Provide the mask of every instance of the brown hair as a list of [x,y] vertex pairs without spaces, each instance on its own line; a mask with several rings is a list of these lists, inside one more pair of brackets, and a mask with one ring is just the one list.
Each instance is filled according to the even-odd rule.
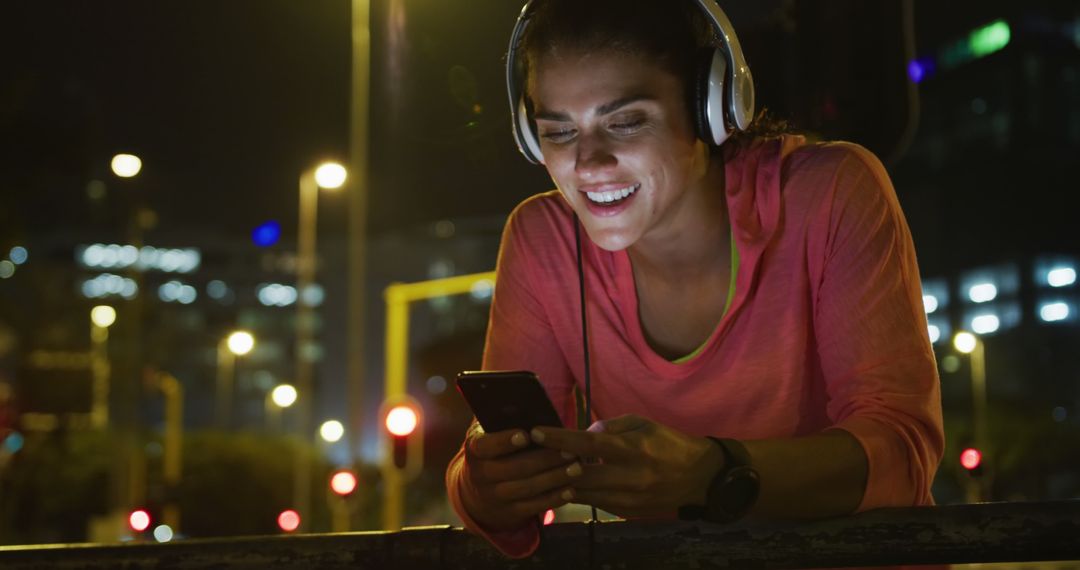
[[[688,108],[692,114],[696,112],[695,92],[698,66],[703,48],[724,49],[710,22],[695,3],[687,0],[539,0],[521,40],[523,90],[527,95],[530,72],[541,58],[566,52],[612,52],[645,58],[682,79]],[[726,145],[742,148],[757,138],[776,136],[792,131],[785,121],[774,119],[762,108],[746,132],[734,132]]]

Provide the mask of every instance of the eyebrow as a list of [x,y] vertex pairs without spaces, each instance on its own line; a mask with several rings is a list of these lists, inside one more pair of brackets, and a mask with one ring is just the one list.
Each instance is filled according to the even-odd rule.
[[[607,115],[623,107],[636,102],[644,100],[654,100],[654,97],[642,94],[637,94],[620,98],[604,104],[596,108],[597,115]],[[556,121],[570,121],[569,115],[563,112],[545,111],[538,111],[535,115],[536,119]]]

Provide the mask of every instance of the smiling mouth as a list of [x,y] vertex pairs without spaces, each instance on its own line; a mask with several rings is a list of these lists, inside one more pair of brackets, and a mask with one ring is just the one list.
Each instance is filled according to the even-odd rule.
[[622,188],[610,191],[598,192],[587,192],[585,193],[589,201],[596,204],[605,206],[619,203],[631,196],[640,188],[640,184],[636,184]]

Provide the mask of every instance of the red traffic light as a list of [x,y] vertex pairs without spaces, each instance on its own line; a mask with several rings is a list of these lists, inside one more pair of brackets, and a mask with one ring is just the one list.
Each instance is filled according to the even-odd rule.
[[128,519],[129,525],[131,529],[137,532],[142,532],[149,528],[151,522],[151,518],[149,512],[143,509],[138,509],[131,512]]
[[300,522],[300,516],[295,510],[290,509],[280,512],[277,518],[277,523],[280,529],[285,532],[292,532],[299,528]]
[[330,483],[331,490],[335,493],[341,496],[347,496],[354,492],[358,485],[357,476],[351,471],[343,469],[337,471],[331,476]]
[[960,463],[965,469],[974,470],[978,468],[981,464],[982,456],[980,451],[974,448],[967,448],[960,454]]
[[405,405],[397,405],[390,410],[386,417],[385,424],[388,431],[395,436],[404,437],[410,435],[416,428],[418,424],[418,417],[417,413],[412,407]]

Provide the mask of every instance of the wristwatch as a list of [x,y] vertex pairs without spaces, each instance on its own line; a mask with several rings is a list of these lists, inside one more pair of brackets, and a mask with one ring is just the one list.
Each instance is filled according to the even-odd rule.
[[678,510],[678,517],[683,520],[703,520],[720,523],[728,523],[737,520],[745,515],[756,501],[760,488],[760,477],[751,463],[749,454],[741,443],[733,439],[710,437],[708,438],[718,445],[723,455],[724,462],[723,468],[711,481],[707,490],[705,505],[690,504],[681,506]]

